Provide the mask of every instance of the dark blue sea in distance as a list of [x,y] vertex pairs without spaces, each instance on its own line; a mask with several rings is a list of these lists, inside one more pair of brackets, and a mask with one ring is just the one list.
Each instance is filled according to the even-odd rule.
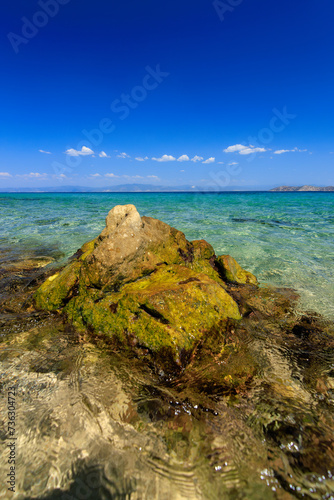
[[262,283],[292,287],[301,294],[300,307],[305,310],[314,310],[334,320],[334,193],[306,193],[232,192],[226,193],[22,193],[0,194],[1,227],[0,232],[0,250],[20,258],[35,255],[51,255],[61,264],[85,242],[97,236],[105,225],[105,218],[109,210],[119,204],[134,204],[141,215],[157,218],[183,231],[189,240],[204,239],[213,245],[216,254],[231,254],[245,268],[255,274]]

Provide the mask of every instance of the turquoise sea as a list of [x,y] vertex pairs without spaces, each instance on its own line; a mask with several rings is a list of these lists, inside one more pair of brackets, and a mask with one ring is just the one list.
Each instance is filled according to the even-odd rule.
[[[334,499],[333,440],[334,366],[332,326],[330,322],[296,316],[296,325],[285,327],[255,316],[217,339],[218,349],[206,359],[205,346],[195,351],[200,363],[171,378],[153,368],[145,357],[145,351],[132,353],[104,342],[92,332],[81,335],[59,313],[34,310],[31,300],[33,292],[46,275],[43,270],[36,271],[34,258],[51,266],[60,266],[85,242],[97,236],[104,227],[106,214],[117,204],[135,204],[141,215],[156,217],[183,231],[189,240],[204,238],[212,244],[217,254],[231,254],[263,283],[292,287],[300,292],[300,310],[315,310],[334,320],[334,193],[124,193],[52,194],[48,193],[0,194],[1,225],[0,230],[0,415],[9,415],[9,396],[15,388],[16,492],[13,497],[19,500],[56,500],[84,498],[88,500],[245,500]],[[8,476],[8,439],[5,422],[0,437],[0,478]],[[0,487],[0,500],[9,498],[8,491]]]
[[300,308],[314,310],[334,319],[334,193],[280,193],[258,192],[232,192],[228,193],[59,193],[0,194],[1,227],[0,232],[0,250],[6,251],[6,260],[10,251],[12,257],[38,255],[52,255],[59,264],[74,253],[84,242],[97,236],[104,226],[104,220],[109,210],[118,204],[134,204],[141,215],[158,218],[184,232],[188,239],[205,239],[212,244],[217,254],[231,254],[244,267],[256,275],[261,282],[295,288],[301,295]]

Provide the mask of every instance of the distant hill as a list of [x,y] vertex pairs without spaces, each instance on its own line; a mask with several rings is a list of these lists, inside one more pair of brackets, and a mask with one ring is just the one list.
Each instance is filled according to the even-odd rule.
[[[68,186],[60,185],[56,187],[40,187],[30,188],[18,187],[0,188],[0,192],[11,193],[53,193],[57,192],[64,193],[72,193],[107,192],[105,193],[114,192],[176,192],[214,192],[237,191],[248,191],[249,189],[242,186],[229,186],[225,187],[213,186],[191,186],[187,185],[179,186],[160,186],[145,184],[125,184],[121,185],[98,187]],[[268,191],[268,186],[259,188],[259,190]]]
[[144,184],[125,184],[121,185],[98,187],[74,186],[59,185],[54,187],[31,187],[27,188],[22,187],[6,188],[0,188],[0,192],[9,192],[7,193],[15,192],[22,193],[27,192],[44,193],[42,192],[51,193],[55,192],[62,193],[60,192],[68,193],[66,192],[76,193],[99,192],[153,192],[176,191],[190,191],[190,186],[171,187],[167,187]]
[[334,191],[334,186],[321,187],[317,187],[308,185],[303,185],[305,186],[299,186],[295,187],[291,186],[282,186],[269,190],[272,192],[304,192],[308,191],[317,192],[327,192]]

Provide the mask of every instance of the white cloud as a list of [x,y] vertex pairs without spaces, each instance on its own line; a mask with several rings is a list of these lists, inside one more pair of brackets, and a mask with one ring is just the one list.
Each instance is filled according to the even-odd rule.
[[42,150],[43,149],[39,149],[39,152],[46,154],[53,154],[51,152]]
[[177,161],[175,157],[171,155],[166,155],[166,154],[159,158],[152,157],[152,160],[160,162]]
[[130,158],[130,155],[126,154],[128,153],[123,152],[118,155],[116,156],[119,158]]
[[76,150],[72,148],[69,149],[65,151],[65,154],[67,154],[71,156],[81,156],[92,155],[95,153],[91,149],[85,146],[84,146],[80,149],[82,150]]
[[213,157],[211,157],[209,158],[201,163],[206,164],[207,164],[215,162],[215,158]]
[[220,161],[221,162],[216,162],[219,164],[224,164],[224,162]]
[[37,178],[44,177],[48,174],[45,173],[41,173],[43,174],[37,172],[33,173],[35,172],[30,172],[28,176],[33,178]]
[[180,162],[188,161],[190,160],[189,156],[184,154],[185,155],[182,155],[176,160]]
[[234,145],[230,146],[222,151],[226,153],[231,153],[235,152],[240,154],[242,155],[246,155],[268,151],[264,148],[259,147],[255,147],[252,145],[247,146],[239,144]]
[[104,158],[110,158],[110,156],[109,156],[103,151],[102,150],[99,154],[99,157]]
[[282,149],[283,150],[278,150],[274,151],[274,154],[278,155],[288,152],[290,152],[290,150],[286,150]]
[[248,148],[244,145],[238,144],[230,146],[222,151],[226,152],[224,153],[239,152],[243,150]]
[[249,147],[249,148],[244,149],[239,152],[240,155],[247,155],[257,153],[265,152],[268,151],[264,148],[256,147],[258,148],[253,147]]
[[141,162],[146,160],[149,159],[147,156],[145,157],[136,157],[135,160],[140,161],[141,161]]
[[237,162],[230,162],[228,165],[231,166],[240,164]]
[[308,150],[306,149],[302,149],[304,150],[298,149],[296,146],[294,149],[288,150],[283,150],[285,149],[274,151],[274,154],[281,154],[289,152],[305,152]]
[[193,162],[198,162],[203,160],[204,158],[197,155],[196,155],[190,160]]
[[68,177],[64,174],[61,174],[57,175],[52,175],[52,178],[57,180],[61,180],[68,179]]
[[185,172],[185,170],[180,170],[180,172]]
[[109,177],[114,178],[120,177],[119,176],[112,173],[109,173],[105,174],[105,177]]
[[10,173],[6,172],[0,172],[0,177],[12,177],[12,175]]
[[90,177],[100,177],[102,176],[98,173],[94,173],[96,174],[91,174]]
[[159,180],[159,177],[155,175],[147,175],[147,178],[151,178],[157,180]]

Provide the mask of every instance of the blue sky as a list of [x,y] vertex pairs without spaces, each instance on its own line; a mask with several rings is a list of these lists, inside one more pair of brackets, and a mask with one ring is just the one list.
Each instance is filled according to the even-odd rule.
[[256,188],[303,184],[334,185],[333,90],[334,5],[332,0],[322,0],[320,4],[303,0],[273,2],[266,0],[172,0],[163,3],[155,1],[59,0],[12,0],[1,15],[1,60],[0,187],[38,187],[68,185],[101,187],[132,183],[178,186],[183,185]]

